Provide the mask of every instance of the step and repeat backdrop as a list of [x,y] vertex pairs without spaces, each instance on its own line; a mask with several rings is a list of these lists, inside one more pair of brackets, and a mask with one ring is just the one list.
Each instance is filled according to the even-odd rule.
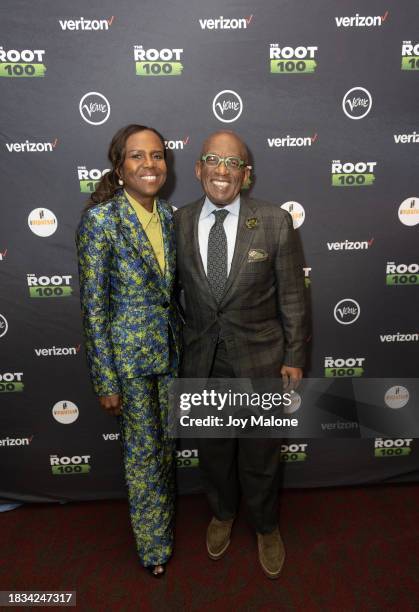
[[[399,4],[384,0],[334,2],[329,0],[215,2],[176,0],[83,2],[3,0],[0,47],[2,206],[0,230],[0,425],[0,496],[1,500],[42,501],[119,497],[125,495],[118,422],[102,412],[90,386],[83,347],[74,233],[87,198],[108,166],[106,151],[115,130],[131,122],[154,126],[165,136],[170,172],[165,195],[178,208],[202,194],[193,170],[202,142],[213,130],[234,129],[249,145],[253,168],[251,193],[289,210],[301,238],[305,257],[304,272],[312,319],[307,376],[345,378],[350,386],[359,377],[374,378],[383,415],[409,412],[417,430],[418,321],[419,269],[418,234],[419,212],[418,162],[419,158],[418,87],[419,71],[419,7],[414,0]],[[291,440],[283,444],[284,486],[297,487],[419,480],[419,443],[413,436],[362,438],[357,420],[340,419],[323,425],[330,438]],[[199,457],[193,440],[182,440],[178,452],[178,479],[180,492],[199,491]]]

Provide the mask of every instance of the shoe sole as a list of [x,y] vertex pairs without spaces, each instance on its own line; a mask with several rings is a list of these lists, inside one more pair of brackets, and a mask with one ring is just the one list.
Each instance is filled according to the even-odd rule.
[[207,541],[206,548],[207,546],[207,551],[209,558],[215,561],[221,559],[225,554],[230,544],[230,539],[229,539],[224,547],[220,552],[216,553],[216,554],[211,552]]
[[259,543],[258,541],[259,562],[264,573],[268,578],[273,580],[279,578],[281,572],[284,564],[285,558],[285,553],[280,566],[280,567],[277,571],[273,572],[267,569],[262,560],[262,556],[261,547]]

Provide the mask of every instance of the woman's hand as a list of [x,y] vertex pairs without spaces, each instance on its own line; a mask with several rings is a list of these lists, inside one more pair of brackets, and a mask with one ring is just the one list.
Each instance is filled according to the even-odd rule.
[[110,414],[117,416],[121,415],[122,409],[122,397],[118,394],[115,394],[107,396],[100,396],[99,399],[101,406]]

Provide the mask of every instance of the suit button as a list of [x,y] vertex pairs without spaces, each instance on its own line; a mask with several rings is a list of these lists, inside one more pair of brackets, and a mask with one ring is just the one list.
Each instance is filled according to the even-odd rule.
[[162,305],[164,308],[168,308],[170,306],[169,302],[165,301],[165,303],[164,301]]

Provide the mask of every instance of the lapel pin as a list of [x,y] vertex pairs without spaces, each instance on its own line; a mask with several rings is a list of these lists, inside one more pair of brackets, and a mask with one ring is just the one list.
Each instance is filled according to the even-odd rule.
[[259,219],[255,217],[251,217],[246,220],[246,227],[249,229],[255,229],[259,224]]

